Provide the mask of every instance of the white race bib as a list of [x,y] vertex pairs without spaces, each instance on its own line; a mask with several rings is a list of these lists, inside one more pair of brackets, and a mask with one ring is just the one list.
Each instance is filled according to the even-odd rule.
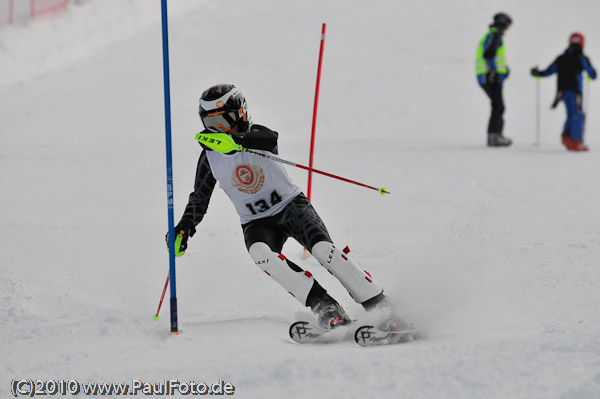
[[[207,150],[207,158],[214,176],[219,182],[220,188],[224,190],[236,208],[242,224],[258,219],[278,214],[294,197],[301,193],[301,189],[292,182],[282,164],[271,160],[244,152],[239,152],[229,155]],[[276,156],[270,152],[269,156]],[[258,150],[253,150],[259,152],[266,152]]]

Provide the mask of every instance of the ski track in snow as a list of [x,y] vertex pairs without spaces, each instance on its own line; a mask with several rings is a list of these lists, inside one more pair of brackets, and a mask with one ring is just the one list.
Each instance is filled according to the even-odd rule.
[[[592,399],[600,397],[600,189],[597,183],[600,147],[596,81],[592,82],[585,138],[592,150],[586,154],[565,153],[558,142],[565,111],[549,111],[555,79],[542,80],[542,145],[534,148],[535,83],[527,74],[533,65],[547,66],[564,48],[569,34],[578,29],[586,35],[586,52],[600,69],[600,3],[582,0],[575,9],[568,1],[421,2],[305,1],[169,1],[169,18],[176,220],[180,217],[192,187],[199,149],[193,138],[198,129],[197,102],[201,91],[214,83],[233,82],[245,92],[253,119],[280,132],[280,156],[304,165],[307,161],[321,23],[328,22],[319,107],[315,168],[391,190],[389,197],[317,175],[313,182],[313,201],[338,245],[350,245],[352,258],[372,274],[407,317],[425,331],[426,339],[402,345],[361,349],[352,341],[323,345],[297,345],[286,336],[291,322],[311,315],[254,266],[244,248],[239,221],[225,195],[216,189],[209,211],[177,267],[180,336],[169,334],[168,297],[163,305],[160,323],[152,320],[167,273],[163,103],[160,7],[143,0],[112,2],[92,0],[58,15],[0,30],[0,172],[2,211],[0,215],[0,398],[8,398],[11,379],[75,379],[81,382],[159,382],[170,379],[233,383],[238,398],[358,397]],[[494,12],[507,11],[516,21],[505,37],[511,75],[505,86],[506,134],[516,142],[510,149],[489,149],[483,145],[489,105],[472,76],[475,48]],[[314,259],[301,260],[301,247],[289,241],[283,253],[311,271],[354,317],[364,317],[362,310]],[[306,172],[289,168],[291,177],[304,188]]]

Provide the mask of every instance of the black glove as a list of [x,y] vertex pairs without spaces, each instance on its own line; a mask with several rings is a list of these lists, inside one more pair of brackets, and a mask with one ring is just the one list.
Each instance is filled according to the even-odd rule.
[[[176,237],[175,240],[175,254],[177,258],[184,255],[187,248],[187,242],[188,238],[194,235],[196,230],[192,222],[186,219],[182,219],[179,223],[174,229]],[[168,248],[169,246],[169,236],[168,231],[165,236],[165,240]],[[181,239],[180,243],[176,242],[181,235]]]
[[543,76],[541,72],[539,71],[538,67],[535,67],[531,69],[531,75],[536,77]]
[[490,70],[486,75],[486,83],[490,85],[493,85],[499,83],[499,78],[497,72],[493,70]]

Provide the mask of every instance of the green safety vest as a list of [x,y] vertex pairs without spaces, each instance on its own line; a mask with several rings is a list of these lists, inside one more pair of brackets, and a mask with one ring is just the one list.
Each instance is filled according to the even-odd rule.
[[[480,75],[485,74],[489,71],[489,67],[488,60],[484,58],[484,45],[488,36],[492,33],[497,31],[497,28],[490,28],[488,32],[484,35],[479,44],[476,55],[476,75]],[[504,42],[502,42],[502,45],[498,48],[494,59],[496,66],[496,72],[502,74],[507,74],[508,70],[506,61],[505,56],[505,49]]]

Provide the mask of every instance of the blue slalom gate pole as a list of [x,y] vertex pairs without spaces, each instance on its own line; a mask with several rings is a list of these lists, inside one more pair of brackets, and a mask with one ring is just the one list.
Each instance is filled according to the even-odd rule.
[[169,69],[168,34],[167,11],[167,0],[161,0],[162,18],[163,65],[164,87],[165,123],[166,155],[167,183],[168,222],[169,254],[169,263],[170,267],[169,271],[170,283],[170,313],[171,333],[178,336],[177,304],[176,287],[175,252],[175,243],[173,197],[172,147],[171,142],[171,121],[170,98]]

